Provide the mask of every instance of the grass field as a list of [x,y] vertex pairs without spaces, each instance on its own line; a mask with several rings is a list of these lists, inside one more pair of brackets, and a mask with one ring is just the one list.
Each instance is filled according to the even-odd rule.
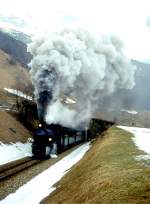
[[150,168],[135,160],[134,157],[145,153],[142,151],[138,150],[131,139],[132,135],[122,130],[115,127],[111,127],[104,135],[103,138],[99,138],[94,142],[92,147],[83,159],[57,184],[57,190],[53,192],[50,196],[43,201],[42,204],[77,204],[81,203],[88,204],[150,204]]

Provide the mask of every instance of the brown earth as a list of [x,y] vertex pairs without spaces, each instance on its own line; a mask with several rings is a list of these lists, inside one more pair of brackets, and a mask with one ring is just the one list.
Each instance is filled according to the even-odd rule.
[[[28,70],[22,67],[21,64],[16,61],[16,60],[12,59],[12,57],[1,50],[0,51],[0,105],[7,106],[10,108],[15,102],[16,104],[16,97],[12,95],[11,95],[4,90],[5,87],[8,88],[18,89],[24,92],[24,88],[31,84],[30,78]],[[14,117],[2,108],[0,108],[0,120],[1,118],[0,127],[0,142],[7,143],[20,141],[25,142],[29,136],[30,137],[31,137],[31,133]]]
[[1,50],[0,51],[0,89],[2,89],[6,87],[8,88],[15,87],[15,85],[17,89],[18,84],[23,84],[27,85],[27,84],[31,83],[30,80],[29,74],[27,70],[20,65],[17,61],[14,61],[12,62],[11,56],[10,56]]
[[29,137],[31,137],[31,133],[18,121],[11,115],[5,111],[1,110],[0,111],[0,121],[1,119],[0,126],[0,141],[4,143],[7,143],[14,142],[14,143],[18,141],[22,142],[26,142]]
[[[21,101],[21,99],[16,97],[15,95],[9,93],[2,90],[2,92],[0,89],[0,116],[1,120],[0,125],[0,142],[7,143],[13,142],[14,143],[19,141],[26,142],[29,137],[32,137],[31,131],[32,133],[31,126],[29,126],[29,124],[30,121],[34,122],[36,121],[32,121],[32,116],[29,120],[28,118],[28,122],[25,122],[27,117],[28,116],[24,116],[24,119],[22,118],[20,112],[21,114],[22,109],[20,108],[21,109],[16,108],[19,107],[16,105],[17,101]],[[27,123],[30,128],[27,128]],[[35,126],[36,128],[36,123]]]

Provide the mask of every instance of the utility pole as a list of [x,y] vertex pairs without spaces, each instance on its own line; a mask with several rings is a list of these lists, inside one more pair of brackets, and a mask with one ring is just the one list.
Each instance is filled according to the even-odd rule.
[[88,127],[85,127],[85,141],[89,140],[88,139],[88,137],[87,133]]

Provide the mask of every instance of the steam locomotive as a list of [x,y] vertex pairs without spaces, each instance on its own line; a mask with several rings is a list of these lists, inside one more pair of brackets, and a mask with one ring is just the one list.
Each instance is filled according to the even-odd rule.
[[56,124],[53,124],[49,125],[45,123],[44,118],[45,112],[47,105],[51,99],[52,97],[51,92],[45,91],[44,91],[40,93],[39,98],[37,101],[37,106],[38,118],[41,123],[38,128],[34,131],[33,138],[32,149],[33,157],[36,158],[41,159],[48,158],[53,155],[56,155],[56,151],[58,154],[71,147],[78,144],[91,139],[91,138],[95,137],[96,133],[98,133],[102,132],[108,128],[110,126],[114,124],[112,122],[94,119],[93,124],[90,129],[85,129],[81,128],[75,129],[64,127],[60,125]]
[[88,134],[89,134],[87,130],[77,130],[70,128],[65,127],[58,125],[50,124],[52,125],[40,124],[39,123],[39,127],[34,131],[33,136],[32,151],[33,157],[37,159],[41,159],[50,158],[50,157],[54,158],[58,157],[56,155],[72,147],[73,146],[88,140]]
[[33,135],[33,139],[32,148],[33,157],[37,159],[43,159],[52,157],[58,153],[59,154],[68,149],[74,146],[83,142],[88,141],[96,137],[96,135],[101,133],[108,129],[108,128],[114,124],[114,122],[97,119],[91,119],[91,124],[89,129],[75,129],[64,127],[60,125],[53,124],[49,125],[45,124],[40,127],[38,127],[35,131]]

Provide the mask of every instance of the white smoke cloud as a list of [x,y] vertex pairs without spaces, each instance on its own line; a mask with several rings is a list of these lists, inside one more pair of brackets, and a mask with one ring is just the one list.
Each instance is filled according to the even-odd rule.
[[[111,36],[107,36],[100,38],[93,37],[89,32],[81,30],[63,30],[62,32],[48,35],[37,39],[33,39],[33,41],[28,47],[28,51],[34,54],[30,64],[31,68],[30,72],[35,89],[35,93],[37,100],[40,96],[40,93],[46,90],[52,92],[52,100],[49,102],[45,119],[47,123],[58,123],[67,126],[75,127],[88,122],[92,115],[98,108],[99,101],[105,96],[115,92],[118,88],[127,89],[131,89],[135,86],[134,77],[136,67],[132,65],[130,61],[123,53],[123,44],[117,37]],[[59,96],[62,92],[68,96],[73,96],[77,102],[74,106],[73,110],[68,106],[60,102]]]
[[77,113],[73,110],[71,110],[64,106],[60,101],[56,101],[56,102],[52,104],[52,105],[48,107],[48,111],[47,112],[51,114],[47,115],[47,119],[49,123],[52,123],[56,121],[57,123],[61,124],[65,124],[65,126],[70,126],[70,121],[73,121],[74,118],[76,114]]

